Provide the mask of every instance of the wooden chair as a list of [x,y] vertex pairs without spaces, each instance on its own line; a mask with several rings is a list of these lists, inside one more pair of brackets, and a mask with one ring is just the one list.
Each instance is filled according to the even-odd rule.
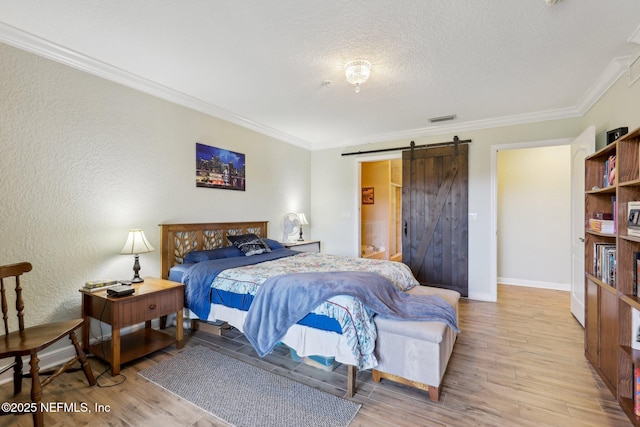
[[[30,375],[32,380],[31,395],[31,401],[36,404],[36,409],[33,413],[34,426],[43,426],[43,414],[40,407],[42,395],[42,388],[79,361],[90,386],[96,385],[96,381],[86,356],[81,347],[74,331],[83,324],[83,319],[72,320],[46,324],[24,328],[24,305],[20,280],[21,275],[32,270],[31,263],[24,262],[9,265],[0,266],[0,283],[1,303],[4,325],[4,336],[0,341],[0,359],[13,357],[14,361],[0,371],[2,373],[13,367],[14,387],[14,396],[22,391],[22,378],[29,375],[23,375],[23,356],[30,356]],[[38,352],[58,341],[65,336],[69,337],[76,351],[76,356],[54,372],[44,380],[40,381],[40,374]],[[18,321],[18,331],[9,333],[8,306],[5,288],[5,279],[15,282],[16,299],[15,303]]]

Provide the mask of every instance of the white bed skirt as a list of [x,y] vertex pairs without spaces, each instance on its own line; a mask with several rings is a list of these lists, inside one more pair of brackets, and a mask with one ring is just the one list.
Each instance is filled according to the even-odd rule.
[[[357,366],[357,362],[345,340],[344,336],[335,332],[325,331],[297,324],[289,328],[286,334],[281,340],[282,343],[295,350],[299,357],[314,356],[333,357],[337,362]],[[216,304],[211,304],[211,309],[207,321],[215,322],[220,320],[225,321],[242,332],[244,321],[248,312]],[[199,319],[194,313],[185,308],[185,319]]]

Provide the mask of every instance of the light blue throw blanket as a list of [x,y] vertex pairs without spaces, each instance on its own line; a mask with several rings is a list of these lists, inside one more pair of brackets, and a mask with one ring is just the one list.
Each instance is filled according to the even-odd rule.
[[452,306],[439,296],[433,295],[412,295],[398,290],[389,279],[377,274],[365,272],[326,272],[322,273],[304,273],[281,275],[269,279],[260,286],[249,310],[243,326],[244,334],[254,347],[260,357],[265,357],[284,336],[289,328],[324,301],[336,295],[346,295],[358,298],[371,310],[379,316],[399,320],[438,321],[446,324],[459,333],[456,315]]

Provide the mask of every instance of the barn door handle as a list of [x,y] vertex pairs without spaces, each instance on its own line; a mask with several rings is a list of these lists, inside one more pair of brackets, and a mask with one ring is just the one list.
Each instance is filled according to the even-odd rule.
[[404,221],[404,235],[407,236],[407,232],[408,228],[407,225],[407,221]]

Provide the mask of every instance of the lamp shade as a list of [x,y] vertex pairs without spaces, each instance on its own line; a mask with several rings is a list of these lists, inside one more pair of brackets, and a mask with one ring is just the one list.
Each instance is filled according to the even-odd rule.
[[138,254],[150,252],[154,250],[153,246],[147,240],[143,230],[139,229],[130,230],[125,244],[119,254]]
[[308,225],[309,223],[305,215],[305,213],[297,213],[298,218],[301,225]]

